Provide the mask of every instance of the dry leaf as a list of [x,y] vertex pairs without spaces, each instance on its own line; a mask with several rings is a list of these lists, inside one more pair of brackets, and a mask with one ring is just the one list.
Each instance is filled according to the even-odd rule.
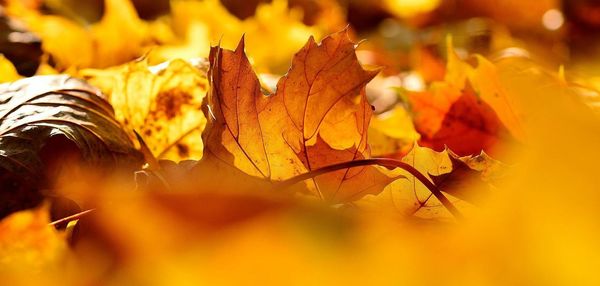
[[[474,205],[482,205],[491,195],[493,189],[504,181],[508,167],[490,157],[485,153],[475,156],[460,157],[450,150],[446,149],[440,152],[419,145],[415,143],[412,149],[400,160],[413,167],[421,173],[441,191],[445,193],[457,208],[464,212],[470,212]],[[393,181],[379,196],[370,196],[359,200],[357,204],[371,210],[384,209],[388,208],[406,215],[430,219],[452,219],[452,215],[448,212],[436,197],[432,195],[431,191],[411,174],[403,170],[396,170],[397,174],[405,177],[406,179]]]
[[420,142],[424,145],[440,151],[447,146],[458,154],[463,156],[477,154],[483,151],[493,154],[499,153],[509,144],[515,142],[514,138],[523,140],[522,114],[516,112],[516,105],[499,82],[495,73],[493,64],[478,55],[479,64],[475,68],[460,59],[454,51],[451,38],[448,38],[448,62],[447,73],[443,82],[434,82],[426,92],[413,92],[408,95],[414,116],[415,126],[422,136]]
[[65,75],[32,77],[14,82],[0,85],[0,151],[0,171],[2,179],[2,189],[1,193],[3,203],[0,213],[1,217],[12,211],[36,205],[41,200],[39,188],[51,188],[52,178],[46,178],[60,172],[60,163],[65,160],[81,161],[91,167],[127,168],[124,166],[138,167],[141,159],[130,140],[113,117],[112,107],[101,97],[99,91],[82,81]]
[[[472,90],[468,88],[460,92],[450,87],[441,88],[433,92],[413,93],[410,97],[416,128],[422,135],[420,142],[425,146],[438,150],[442,150],[447,146],[457,153],[464,156],[479,153],[483,150],[493,153],[498,143],[510,141],[510,136],[507,130],[501,123],[492,108],[474,94]],[[459,94],[458,98],[450,99]]]
[[[204,134],[205,156],[235,167],[248,174],[274,181],[283,180],[325,166],[369,157],[367,131],[372,111],[364,93],[365,85],[377,72],[364,69],[357,60],[354,49],[355,45],[349,40],[345,30],[326,38],[318,46],[312,38],[295,56],[288,74],[279,81],[276,94],[264,95],[261,91],[260,84],[244,52],[243,39],[235,51],[231,51],[216,47],[211,52],[209,77],[212,83],[208,101],[209,122]],[[391,179],[374,167],[360,167],[333,172],[313,179],[319,196],[329,201],[344,201],[353,200],[370,193],[377,193]]]
[[136,139],[132,131],[136,131],[142,136],[152,152],[158,158],[178,161],[188,159],[201,159],[203,150],[202,132],[206,123],[201,107],[208,85],[203,61],[188,62],[181,60],[170,61],[157,66],[148,66],[146,59],[117,67],[104,70],[84,70],[80,74],[92,84],[101,88],[108,97],[108,100],[115,109],[116,118],[128,131],[131,138]]
[[434,184],[442,191],[467,202],[474,204],[480,203],[490,196],[490,192],[491,186],[500,182],[507,168],[498,161],[494,160],[485,153],[475,156],[460,157],[450,150],[446,150],[451,163],[449,172],[436,175],[429,174]]

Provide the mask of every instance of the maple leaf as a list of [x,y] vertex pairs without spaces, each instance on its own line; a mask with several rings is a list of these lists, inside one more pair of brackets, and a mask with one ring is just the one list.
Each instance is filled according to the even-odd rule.
[[41,199],[38,189],[51,187],[47,177],[60,171],[57,164],[68,158],[86,163],[92,167],[110,166],[115,167],[139,167],[141,157],[134,148],[132,143],[113,117],[112,108],[100,95],[98,90],[80,80],[64,75],[58,76],[38,76],[0,85],[0,151],[0,168],[2,205],[0,209],[0,217],[15,210],[36,205]]
[[[407,180],[396,180],[384,191],[388,194],[369,199],[376,201],[376,205],[380,205],[381,201],[385,202],[390,201],[395,209],[407,214],[419,217],[434,218],[448,218],[449,213],[445,212],[437,198],[432,195],[431,191],[422,184],[412,174],[404,174]],[[452,167],[446,151],[439,152],[425,147],[422,147],[415,143],[409,153],[402,158],[402,162],[409,164],[421,173],[425,175],[427,180],[433,182],[431,177],[441,175],[452,171]]]
[[523,129],[523,112],[516,99],[507,93],[507,88],[500,80],[496,66],[481,55],[474,55],[474,59],[476,63],[474,66],[460,59],[454,50],[452,38],[448,36],[447,43],[448,67],[445,81],[456,88],[463,90],[471,87],[478,97],[493,109],[497,116],[499,121],[509,130],[511,135],[516,139],[521,141],[525,139],[525,133]]
[[[211,49],[209,77],[212,83],[208,99],[209,121],[204,134],[205,156],[236,168],[247,174],[273,181],[280,181],[313,170],[330,165],[369,157],[369,150],[367,142],[367,132],[372,110],[365,96],[365,84],[376,75],[377,70],[365,70],[357,60],[354,49],[355,45],[349,39],[345,30],[325,38],[321,44],[316,44],[313,38],[294,56],[290,70],[278,83],[276,94],[264,95],[261,91],[260,84],[244,52],[243,38],[234,52],[217,47]],[[318,194],[326,200],[335,201],[353,200],[370,193],[378,193],[391,179],[374,167],[370,166],[341,170],[323,175],[313,179]]]
[[[441,191],[449,195],[448,199],[453,201],[454,205],[462,211],[468,211],[475,205],[480,205],[491,194],[493,189],[504,181],[508,167],[484,153],[474,156],[460,157],[448,148],[439,152],[415,143],[409,153],[402,157],[401,161],[411,166],[423,175],[426,180],[432,183]],[[396,170],[397,174],[407,179],[393,181],[381,195],[366,197],[356,202],[359,206],[378,209],[387,207],[405,214],[416,217],[441,219],[452,218],[451,213],[446,211],[439,199],[432,194],[431,190],[424,185],[422,181],[406,170]]]
[[420,142],[424,145],[439,151],[443,150],[446,146],[461,156],[479,154],[482,150],[493,154],[503,145],[498,143],[512,143],[517,139],[523,139],[522,123],[520,117],[515,111],[515,106],[512,102],[495,75],[493,64],[482,57],[476,57],[479,62],[478,66],[474,67],[458,58],[453,48],[451,38],[448,38],[448,69],[444,82],[434,82],[427,92],[409,92],[408,96],[414,115],[415,127],[422,136]]
[[438,89],[433,92],[413,93],[409,95],[413,112],[415,112],[414,120],[417,129],[423,136],[420,141],[423,145],[438,150],[442,150],[447,146],[460,155],[466,155],[477,154],[483,150],[493,152],[498,142],[510,142],[510,135],[491,107],[475,95],[469,87],[461,92],[450,87]]
[[134,130],[142,136],[153,154],[160,159],[168,159],[178,161],[188,159],[201,159],[203,150],[202,134],[206,121],[201,109],[202,103],[208,87],[203,61],[199,59],[191,62],[180,60],[175,60],[156,66],[149,66],[146,60],[132,62],[126,65],[104,70],[84,70],[79,73],[92,84],[100,88],[108,96],[108,100],[115,110],[115,118],[129,131],[131,139],[135,139]]

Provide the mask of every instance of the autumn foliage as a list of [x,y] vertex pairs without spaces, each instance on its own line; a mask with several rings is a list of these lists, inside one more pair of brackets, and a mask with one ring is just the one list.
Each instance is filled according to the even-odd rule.
[[[446,1],[274,1],[257,4],[210,0],[138,1],[121,0],[87,1],[21,1],[3,0],[2,19],[7,36],[0,50],[0,154],[0,281],[12,285],[344,284],[487,285],[542,284],[572,285],[595,284],[597,226],[598,178],[595,164],[600,158],[600,132],[598,79],[593,66],[579,57],[578,35],[594,32],[594,22],[576,12],[586,5],[544,0],[530,6],[501,0],[502,14],[488,1],[459,1],[463,8],[460,12]],[[518,16],[507,22],[505,13]]]

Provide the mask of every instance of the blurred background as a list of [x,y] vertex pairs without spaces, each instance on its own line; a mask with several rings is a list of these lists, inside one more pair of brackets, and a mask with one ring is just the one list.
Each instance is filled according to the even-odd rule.
[[[241,35],[240,25],[245,26],[249,41],[254,41],[251,36],[256,30],[261,45],[268,45],[273,51],[292,45],[296,49],[295,40],[303,44],[306,34],[314,34],[317,38],[349,26],[358,39],[368,39],[362,46],[364,59],[373,64],[385,66],[388,74],[409,70],[423,70],[437,64],[443,57],[446,34],[452,34],[458,52],[477,52],[490,57],[510,48],[522,48],[528,50],[535,59],[550,65],[565,64],[586,72],[595,72],[594,68],[581,63],[582,59],[596,53],[598,32],[600,28],[600,2],[591,0],[551,0],[529,1],[504,0],[490,1],[462,0],[309,0],[269,1],[255,0],[243,1],[131,0],[136,19],[151,26],[149,34],[144,36],[137,50],[125,56],[113,56],[117,59],[83,60],[78,65],[84,67],[103,67],[121,63],[144,54],[149,46],[171,46],[156,52],[156,60],[162,60],[176,56],[206,56],[208,45],[217,43],[220,38],[226,44],[237,41]],[[2,4],[6,7],[1,30],[0,52],[17,65],[19,72],[24,75],[34,74],[42,53],[38,50],[50,33],[31,17],[31,11],[44,15],[55,15],[88,29],[101,22],[111,8],[123,10],[123,1],[85,0],[2,0]],[[267,59],[261,55],[253,56],[263,71],[282,73],[287,69],[289,56],[275,51]],[[440,76],[443,72],[434,69],[422,72],[426,81]],[[60,68],[71,65],[63,61],[60,55],[54,55],[55,59],[49,59],[51,64]],[[30,32],[34,35],[18,36],[13,31]],[[102,41],[116,41],[107,35]],[[115,12],[125,17],[126,11]],[[136,41],[135,37],[122,40]],[[273,27],[265,27],[270,21]],[[250,45],[249,50],[257,49]]]
[[0,29],[0,52],[15,65],[19,75],[70,72],[84,68],[105,68],[122,64],[146,55],[152,65],[176,58],[208,57],[209,46],[219,44],[232,49],[245,33],[247,54],[266,84],[274,87],[276,79],[287,71],[292,56],[312,34],[317,40],[348,26],[356,42],[360,40],[359,57],[362,63],[383,67],[382,76],[370,85],[369,96],[379,113],[390,109],[397,99],[389,87],[400,87],[412,91],[422,91],[429,83],[443,79],[445,72],[447,35],[451,35],[456,52],[463,60],[475,52],[493,60],[507,55],[528,57],[550,70],[558,70],[562,65],[570,78],[585,78],[586,85],[598,88],[600,66],[594,61],[599,51],[600,2],[591,0],[551,0],[529,1],[504,0],[490,1],[464,0],[272,0],[250,0],[246,1],[210,0],[2,0],[2,19]]

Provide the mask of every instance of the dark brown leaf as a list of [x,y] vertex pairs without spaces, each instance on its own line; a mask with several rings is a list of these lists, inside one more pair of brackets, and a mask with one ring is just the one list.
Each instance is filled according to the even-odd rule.
[[33,77],[6,84],[0,85],[0,199],[0,217],[16,210],[38,204],[42,197],[38,190],[52,187],[52,177],[64,161],[84,164],[92,168],[139,167],[141,158],[126,134],[114,119],[112,107],[103,99],[98,91],[83,81],[65,75]]

